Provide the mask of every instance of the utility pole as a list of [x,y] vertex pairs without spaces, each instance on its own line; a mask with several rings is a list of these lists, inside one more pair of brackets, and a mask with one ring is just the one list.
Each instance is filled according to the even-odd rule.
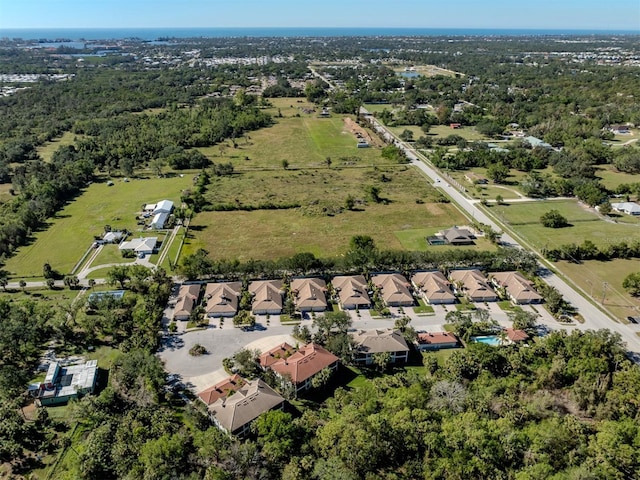
[[608,282],[603,282],[603,293],[602,300],[601,304],[604,305],[605,300],[606,296],[606,290],[608,286]]

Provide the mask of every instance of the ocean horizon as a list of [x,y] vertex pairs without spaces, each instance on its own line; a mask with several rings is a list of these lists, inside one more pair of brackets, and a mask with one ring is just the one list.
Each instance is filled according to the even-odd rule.
[[160,38],[212,38],[235,37],[326,37],[361,36],[532,36],[611,35],[640,35],[640,30],[553,29],[499,29],[477,28],[419,28],[343,27],[260,27],[244,28],[240,27],[228,28],[188,28],[17,28],[0,28],[0,38],[31,40],[112,40],[134,38],[146,41],[156,40]]

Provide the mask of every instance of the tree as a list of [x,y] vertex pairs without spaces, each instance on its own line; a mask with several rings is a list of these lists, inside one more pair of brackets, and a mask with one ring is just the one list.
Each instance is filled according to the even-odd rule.
[[93,290],[96,284],[96,280],[94,279],[89,279],[88,282],[88,286]]
[[353,210],[355,206],[356,202],[355,198],[350,194],[349,194],[346,199],[345,202],[345,208],[348,210]]
[[19,282],[19,284],[20,288],[24,291],[27,285],[26,281],[22,279]]
[[312,377],[311,381],[312,387],[317,389],[322,388],[328,383],[332,375],[333,371],[330,368],[326,367]]
[[125,284],[130,278],[130,273],[128,265],[118,265],[111,268],[107,273],[106,280],[109,285],[115,285],[117,282],[120,286],[120,288],[125,289]]
[[49,289],[54,289],[55,285],[55,280],[52,278],[47,278],[46,280],[46,284]]
[[414,136],[413,131],[412,131],[408,129],[404,129],[400,134],[399,137],[402,141],[409,142],[413,141]]
[[325,159],[325,163],[329,169],[330,167],[331,169],[332,161],[332,160],[330,156],[327,156]]
[[380,195],[381,190],[379,186],[373,185],[368,185],[364,187],[364,190],[366,195],[369,200],[375,203],[381,203],[382,199]]
[[51,266],[47,261],[43,266],[43,276],[45,279],[52,278],[53,278],[54,274],[53,270]]
[[289,161],[285,159],[284,158],[281,162],[281,164],[284,170],[287,170],[289,167]]
[[537,320],[539,316],[537,313],[524,311],[520,310],[522,311],[509,312],[508,315],[512,323],[514,329],[524,330],[529,331],[534,329],[537,323]]
[[133,160],[129,158],[123,158],[120,162],[120,168],[122,173],[125,177],[129,177],[133,176],[134,172],[134,165],[135,165]]
[[9,282],[8,283],[9,274],[6,270],[2,269],[0,269],[0,285],[6,292],[6,288]]
[[548,228],[560,228],[565,227],[569,225],[567,220],[557,209],[553,209],[543,214],[540,218],[542,225]]
[[149,167],[158,177],[162,176],[163,172],[163,170],[166,164],[164,160],[159,158],[158,158],[151,160],[149,163]]
[[603,215],[609,215],[612,211],[612,207],[610,201],[607,199],[598,206],[598,211]]
[[255,326],[256,320],[255,316],[253,316],[249,310],[240,310],[233,318],[233,325],[236,327],[251,327]]
[[632,296],[640,296],[640,272],[636,272],[630,274],[626,276],[622,283],[623,288]]
[[509,176],[510,170],[508,166],[501,162],[497,162],[499,163],[494,163],[488,166],[487,171],[487,176],[496,183],[503,183],[505,179]]
[[74,275],[67,275],[63,280],[64,285],[68,287],[70,289],[75,289],[79,287],[80,282],[78,277]]
[[381,371],[379,372],[384,372],[388,366],[391,360],[391,354],[388,352],[377,352],[372,355],[373,364]]

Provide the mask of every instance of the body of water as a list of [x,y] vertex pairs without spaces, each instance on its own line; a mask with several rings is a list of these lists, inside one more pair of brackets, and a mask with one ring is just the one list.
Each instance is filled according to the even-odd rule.
[[26,40],[54,40],[63,39],[72,41],[85,40],[102,40],[136,38],[148,41],[164,38],[233,37],[328,37],[351,36],[526,36],[585,35],[610,35],[615,34],[640,35],[640,31],[574,30],[528,29],[467,29],[445,28],[313,28],[291,27],[289,28],[130,28],[62,29],[0,29],[0,38],[20,38]]
[[492,346],[500,346],[503,344],[502,342],[497,335],[487,335],[485,336],[479,336],[471,337],[471,341],[478,343],[483,343]]

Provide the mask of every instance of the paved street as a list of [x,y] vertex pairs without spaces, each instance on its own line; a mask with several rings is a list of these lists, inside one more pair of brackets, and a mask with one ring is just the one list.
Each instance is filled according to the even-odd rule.
[[[543,270],[541,277],[544,281],[558,289],[567,301],[575,307],[584,319],[584,323],[576,326],[582,330],[596,330],[605,328],[620,334],[626,343],[629,351],[636,355],[640,355],[640,339],[631,328],[626,325],[616,322],[608,315],[595,306],[560,277],[549,270]],[[424,173],[472,218],[491,227],[495,230],[504,232],[502,236],[502,241],[504,245],[516,248],[522,248],[503,225],[499,225],[482,211],[476,205],[435,170],[424,162],[413,148],[398,139],[374,118],[369,117],[378,133],[401,148],[414,165]],[[361,108],[361,113],[368,114],[365,108]]]

